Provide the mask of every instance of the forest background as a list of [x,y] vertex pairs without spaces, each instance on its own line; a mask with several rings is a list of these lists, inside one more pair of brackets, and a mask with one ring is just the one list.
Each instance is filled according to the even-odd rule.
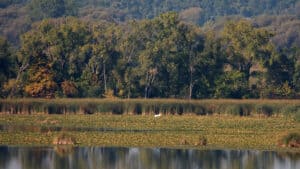
[[217,0],[213,1],[205,0],[87,0],[83,1],[75,0],[1,0],[0,7],[0,96],[4,98],[11,97],[37,97],[41,98],[84,97],[109,98],[113,97],[126,98],[188,98],[192,99],[209,98],[300,98],[300,0]]

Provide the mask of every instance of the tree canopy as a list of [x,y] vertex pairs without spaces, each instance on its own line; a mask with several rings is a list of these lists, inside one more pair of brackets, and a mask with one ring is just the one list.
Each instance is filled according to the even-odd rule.
[[[299,93],[299,54],[299,48],[277,51],[271,40],[274,34],[263,28],[258,28],[248,20],[240,20],[236,22],[227,22],[220,34],[216,34],[213,29],[205,30],[196,25],[181,21],[179,13],[171,12],[160,15],[156,18],[138,21],[131,21],[121,24],[106,22],[88,22],[72,17],[53,19],[46,19],[32,26],[31,30],[22,35],[20,48],[17,52],[18,58],[19,71],[15,71],[15,76],[8,76],[1,82],[9,87],[9,79],[13,79],[15,83],[10,82],[15,88],[5,87],[6,94],[9,89],[19,92],[12,94],[19,96],[52,98],[57,97],[101,97],[142,98],[233,98],[296,97]],[[10,57],[10,52],[4,50],[5,56]],[[3,67],[4,75],[8,68]]]

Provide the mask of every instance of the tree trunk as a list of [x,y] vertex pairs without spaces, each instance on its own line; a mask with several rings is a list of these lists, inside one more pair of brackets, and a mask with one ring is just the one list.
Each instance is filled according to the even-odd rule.
[[30,63],[26,63],[26,64],[21,66],[19,69],[16,79],[16,81],[11,91],[10,92],[10,93],[8,97],[11,98],[14,96],[17,88],[17,86],[19,82],[20,77],[22,73],[23,72],[28,68],[29,64]]
[[149,77],[149,73],[147,72],[146,78],[146,82],[145,89],[144,98],[147,99],[148,95],[149,79],[148,81]]
[[252,64],[248,62],[248,63],[241,65],[240,71],[244,73],[245,75],[245,77],[247,81],[248,82],[250,78],[250,70],[252,66]]
[[190,66],[190,77],[189,90],[189,99],[193,98],[192,97],[193,83],[193,68],[194,67]]
[[192,97],[192,92],[194,84],[193,80],[193,76],[194,68],[192,61],[192,57],[194,56],[192,50],[193,52],[193,44],[190,48],[189,57],[189,69],[190,75],[189,90],[189,99],[193,98]]
[[105,63],[104,61],[103,68],[103,72],[104,84],[104,88],[105,92],[104,90],[105,94],[107,92],[107,88],[106,75],[106,68]]

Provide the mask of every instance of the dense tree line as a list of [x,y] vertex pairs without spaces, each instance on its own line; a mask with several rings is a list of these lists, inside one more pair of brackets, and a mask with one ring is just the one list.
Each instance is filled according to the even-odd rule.
[[29,0],[1,0],[0,3],[0,10],[2,8],[6,8],[7,6],[15,4],[25,3]]
[[[111,10],[116,11],[124,15],[123,18],[134,18],[138,19],[145,18],[152,18],[160,14],[165,12],[172,11],[180,12],[186,10],[192,11],[189,13],[184,13],[188,15],[200,13],[201,17],[196,20],[196,23],[202,24],[209,20],[213,20],[219,16],[238,15],[246,17],[251,17],[263,14],[273,15],[284,14],[295,14],[299,9],[300,4],[298,0],[230,0],[232,1],[224,0],[216,0],[212,1],[208,0],[142,0],[144,1],[136,0],[129,0],[131,1],[123,0],[88,0],[81,4],[84,5],[97,7],[108,8]],[[202,10],[193,10],[199,8]]]
[[55,19],[46,19],[33,25],[31,30],[22,35],[19,49],[15,50],[9,47],[9,43],[3,39],[0,43],[1,71],[1,96],[6,97],[109,97],[132,98],[151,98],[155,97],[166,98],[293,98],[299,96],[300,88],[300,69],[299,46],[292,46],[288,48],[277,48],[271,40],[276,34],[266,29],[257,27],[257,23],[253,23],[249,20],[241,19],[234,22],[226,22],[221,30],[207,29],[182,21],[177,13],[172,12],[160,15],[152,19],[136,20],[120,23],[101,21],[94,22],[86,21],[72,17],[67,17]]
[[[277,32],[279,37],[274,39],[280,40],[282,36],[288,36],[300,28],[299,27],[300,7],[300,0],[234,0],[230,1],[226,0],[216,0],[214,1],[202,0],[128,0],[70,0],[2,0],[0,3],[0,36],[3,36],[16,45],[19,45],[19,36],[29,30],[32,23],[48,18],[55,18],[69,16],[73,16],[89,20],[97,21],[102,20],[119,23],[134,19],[151,19],[163,13],[170,11],[175,11],[180,13],[180,19],[202,25],[206,23],[217,22],[220,20],[225,20],[224,17],[231,16],[239,16],[249,18],[254,18],[257,16],[263,16],[258,20],[267,20],[272,19],[270,27],[276,27],[276,30],[284,30],[289,26],[289,34],[280,34],[283,32]],[[296,18],[291,21],[288,19],[283,20],[287,24],[283,25],[276,25],[276,17],[271,17],[274,16],[292,16]],[[295,41],[299,41],[300,38],[297,36]],[[278,43],[280,46],[282,43]]]

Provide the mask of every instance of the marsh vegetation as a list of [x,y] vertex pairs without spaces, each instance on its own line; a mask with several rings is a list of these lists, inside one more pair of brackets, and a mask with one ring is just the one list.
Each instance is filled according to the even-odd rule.
[[257,100],[231,100],[227,99],[207,100],[192,100],[170,99],[5,99],[0,101],[0,112],[6,114],[38,114],[36,113],[50,114],[119,114],[117,115],[126,114],[144,115],[158,114],[160,113],[164,115],[168,114],[177,115],[189,114],[200,115],[221,115],[254,116],[263,116],[267,117],[274,116],[292,116],[294,119],[299,120],[300,110],[300,100],[265,100],[261,99]]
[[76,146],[105,146],[140,147],[185,147],[208,148],[260,149],[289,149],[288,147],[284,148],[278,146],[278,142],[285,134],[299,131],[300,125],[296,120],[290,117],[278,115],[269,117],[255,116],[245,116],[219,115],[215,114],[207,116],[198,116],[194,114],[184,115],[166,115],[156,118],[152,115],[105,115],[101,114],[83,115],[78,114],[52,115],[45,114],[23,115],[2,115],[0,117],[0,144],[5,145],[53,145],[53,139],[62,133],[66,133],[76,139]]

